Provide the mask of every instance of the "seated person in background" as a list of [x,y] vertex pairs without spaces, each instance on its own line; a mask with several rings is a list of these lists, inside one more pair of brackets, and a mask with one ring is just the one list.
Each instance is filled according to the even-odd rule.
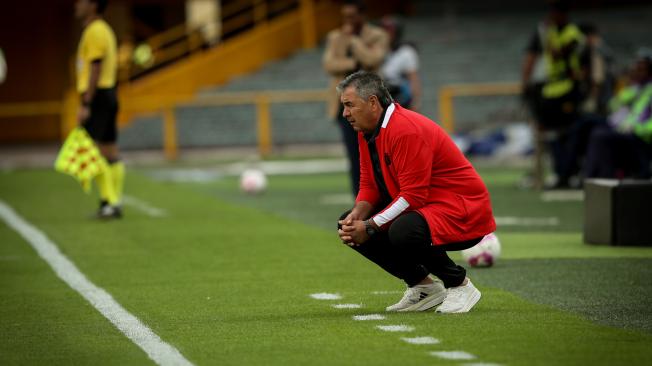
[[385,60],[380,70],[381,75],[386,83],[391,95],[395,101],[405,108],[409,108],[415,111],[420,110],[421,98],[421,82],[418,75],[419,63],[419,57],[415,46],[410,43],[402,41],[403,26],[396,18],[390,17],[384,17],[381,21],[381,25],[388,34],[390,38],[390,51]]
[[596,121],[591,129],[588,142],[584,171],[587,178],[620,178],[629,177],[647,179],[651,177],[650,162],[652,147],[652,50],[644,50],[640,52],[632,74],[632,84],[620,92],[610,103],[610,108],[613,112],[605,122]]

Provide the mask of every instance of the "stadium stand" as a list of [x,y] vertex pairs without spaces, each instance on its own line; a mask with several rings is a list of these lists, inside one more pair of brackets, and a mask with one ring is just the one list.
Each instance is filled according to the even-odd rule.
[[[422,61],[421,74],[424,87],[422,112],[438,120],[437,91],[441,86],[454,83],[502,82],[518,80],[523,52],[527,42],[537,23],[543,16],[543,11],[518,11],[497,13],[444,11],[421,1],[416,15],[405,19],[405,39],[417,43]],[[255,105],[237,105],[220,107],[182,107],[175,111],[178,123],[178,142],[180,147],[248,146],[256,144]],[[204,90],[200,95],[212,95],[216,93],[242,91],[324,89],[327,84],[327,77],[321,67],[322,44],[318,48],[296,53],[284,60],[269,63],[256,72],[234,79],[224,86]],[[649,42],[648,37],[652,8],[639,6],[600,10],[580,10],[573,12],[573,20],[590,21],[598,25],[608,45],[616,56],[616,68],[621,69],[628,64],[638,47]],[[311,103],[272,104],[272,138],[275,146],[306,143],[330,143],[339,141],[339,132],[326,115],[325,103]],[[467,97],[455,101],[456,130],[465,131],[489,124],[524,120],[519,98],[513,97]],[[162,121],[160,117],[139,118],[123,129],[120,142],[123,149],[162,148]]]

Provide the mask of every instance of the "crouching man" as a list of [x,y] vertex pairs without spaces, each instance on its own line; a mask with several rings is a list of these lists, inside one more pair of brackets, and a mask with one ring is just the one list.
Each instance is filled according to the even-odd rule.
[[338,86],[344,116],[358,133],[360,156],[360,187],[354,208],[340,217],[337,233],[342,241],[395,277],[404,280],[408,288],[399,303],[387,307],[387,311],[423,311],[439,305],[436,310],[442,313],[466,313],[479,301],[481,294],[466,276],[466,270],[448,258],[447,251],[462,250],[473,246],[495,229],[489,194],[479,175],[442,128],[425,116],[403,108],[393,101],[381,79],[374,73],[359,71],[345,78]]

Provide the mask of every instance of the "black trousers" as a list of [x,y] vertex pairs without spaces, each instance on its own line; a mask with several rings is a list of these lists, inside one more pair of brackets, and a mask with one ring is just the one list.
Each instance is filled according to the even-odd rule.
[[602,128],[608,124],[606,118],[599,115],[587,115],[577,120],[570,128],[568,132],[567,152],[568,160],[563,167],[563,171],[559,178],[561,181],[568,182],[571,176],[580,173],[581,167],[583,166],[582,162],[585,158],[591,134],[594,130]]
[[337,125],[339,126],[342,134],[343,141],[345,145],[350,168],[350,177],[353,196],[356,197],[358,193],[359,189],[360,165],[359,156],[358,139],[358,135],[349,122],[342,116],[343,108],[341,105],[336,120]]
[[[390,274],[406,282],[409,287],[415,286],[429,274],[433,274],[443,281],[445,287],[457,287],[465,280],[466,270],[447,256],[447,251],[453,251],[467,249],[478,243],[482,238],[473,239],[469,241],[439,245],[435,246],[431,244],[431,237],[429,228],[424,218],[416,212],[408,212],[397,218],[390,226],[389,230],[378,233],[361,245],[352,248],[379,266]],[[346,217],[350,211],[341,215],[340,220]]]

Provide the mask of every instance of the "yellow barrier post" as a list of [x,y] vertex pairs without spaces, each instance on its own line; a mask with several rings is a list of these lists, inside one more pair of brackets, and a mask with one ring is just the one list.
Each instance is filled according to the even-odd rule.
[[303,36],[303,47],[307,49],[314,48],[317,43],[314,0],[301,0],[300,3],[302,28]]
[[174,108],[170,106],[163,109],[164,124],[163,129],[163,136],[164,152],[166,159],[170,160],[174,160],[177,158],[178,152],[177,134],[176,127],[176,118],[174,112]]
[[265,95],[261,95],[256,99],[257,119],[257,132],[259,152],[262,157],[270,156],[272,146],[271,129],[271,123],[270,102],[269,97]]
[[450,88],[445,86],[445,87],[440,88],[439,93],[439,121],[442,126],[448,133],[452,133],[454,129],[454,122],[453,99],[453,94]]
[[79,107],[79,94],[73,89],[69,89],[64,95],[63,101],[61,107],[61,111],[60,134],[61,141],[64,141],[69,133],[74,129],[77,124],[77,115]]

